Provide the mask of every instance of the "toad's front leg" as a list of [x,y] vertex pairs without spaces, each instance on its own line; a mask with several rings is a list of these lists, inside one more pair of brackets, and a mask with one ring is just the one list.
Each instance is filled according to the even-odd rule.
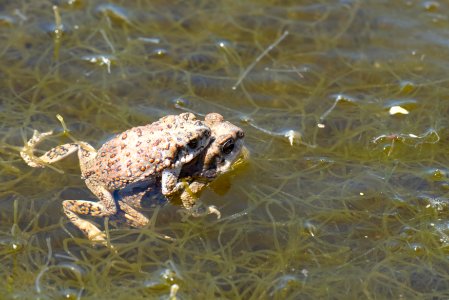
[[147,225],[149,222],[148,218],[146,217],[135,208],[140,209],[143,199],[147,193],[151,192],[151,187],[145,185],[142,189],[140,186],[134,189],[128,190],[119,190],[116,196],[118,206],[117,221],[124,222],[130,226],[136,228],[141,228]]
[[199,204],[199,198],[203,189],[207,186],[207,182],[198,181],[194,181],[189,184],[185,183],[186,186],[180,195],[181,200],[184,208],[186,209],[188,214],[194,217],[198,217],[210,214],[214,214],[217,216],[217,220],[221,218],[221,214],[219,210],[213,205],[204,207],[200,202]]
[[161,190],[163,195],[166,196],[171,196],[181,191],[186,187],[188,186],[188,184],[184,182],[178,182],[178,178],[181,170],[181,167],[177,167],[179,168],[167,169],[163,170],[162,174],[161,185]]
[[115,215],[117,212],[117,208],[112,194],[107,189],[88,180],[86,180],[86,184],[93,193],[98,197],[100,201],[96,202],[84,200],[67,200],[63,201],[63,206],[64,212],[71,222],[83,232],[87,236],[89,240],[101,242],[106,245],[106,236],[96,225],[89,221],[80,218],[78,215],[89,215],[95,217],[106,217]]

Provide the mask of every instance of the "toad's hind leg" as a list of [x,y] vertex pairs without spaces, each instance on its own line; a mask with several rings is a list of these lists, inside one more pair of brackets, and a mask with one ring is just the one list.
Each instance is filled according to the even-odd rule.
[[141,228],[148,224],[149,222],[148,218],[144,216],[144,215],[127,204],[125,202],[119,201],[119,205],[122,211],[121,214],[128,225],[135,228]]
[[98,203],[84,200],[66,200],[62,202],[63,208],[65,214],[74,225],[79,229],[87,236],[89,240],[105,243],[106,239],[105,235],[96,225],[89,221],[80,218],[77,214],[92,215],[92,211],[101,210],[101,207],[98,207]]
[[104,187],[96,185],[88,180],[86,180],[86,184],[91,191],[98,197],[100,201],[96,202],[84,200],[67,200],[63,201],[63,206],[64,212],[73,224],[77,227],[92,241],[100,241],[104,243],[106,241],[104,233],[95,225],[89,221],[81,219],[78,215],[89,215],[95,217],[106,217],[115,215],[117,212],[117,208],[112,194]]
[[68,143],[63,145],[59,145],[51,149],[39,157],[35,156],[34,153],[35,147],[53,133],[51,132],[40,133],[39,131],[35,130],[33,136],[20,151],[20,155],[27,164],[32,167],[38,167],[43,168],[48,164],[52,164],[65,158],[71,154],[77,151],[81,148],[83,153],[88,153],[88,155],[84,154],[81,158],[81,153],[79,156],[81,161],[86,157],[94,157],[95,150],[92,146],[85,142],[72,143]]
[[20,151],[20,155],[27,164],[32,167],[45,167],[46,164],[50,164],[58,161],[77,151],[79,148],[78,144],[72,143],[64,144],[51,149],[41,156],[39,157],[35,156],[33,152],[36,146],[45,139],[53,133],[51,132],[40,133],[39,131],[35,130],[33,136]]

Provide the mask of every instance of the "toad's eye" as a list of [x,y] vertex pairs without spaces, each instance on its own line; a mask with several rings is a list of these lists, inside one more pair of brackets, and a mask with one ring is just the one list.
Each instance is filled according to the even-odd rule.
[[234,140],[233,139],[229,139],[223,144],[222,148],[222,152],[227,155],[231,153],[233,151],[235,144]]
[[188,147],[192,149],[196,149],[198,146],[198,139],[194,139],[192,140],[188,143]]

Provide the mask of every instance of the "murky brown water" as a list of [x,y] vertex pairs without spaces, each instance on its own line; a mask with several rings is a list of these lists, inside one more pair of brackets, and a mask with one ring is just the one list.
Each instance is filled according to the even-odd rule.
[[[449,71],[449,4],[442,1],[177,1],[62,1],[0,1],[0,180],[0,298],[11,299],[129,299],[168,298],[172,284],[179,284],[178,299],[444,299],[449,297],[448,149]],[[148,211],[152,226],[138,230],[109,226],[111,240],[118,252],[94,247],[64,217],[61,206],[62,199],[93,199],[80,177],[76,156],[56,165],[56,169],[31,169],[23,163],[17,152],[34,129],[62,131],[55,114],[61,114],[73,135],[98,147],[116,132],[186,110],[202,115],[214,111],[223,114],[228,120],[244,128],[251,155],[248,164],[214,183],[203,195],[203,202],[219,206],[223,217],[218,221],[212,216],[182,220],[177,207],[169,205]],[[43,148],[68,141],[62,136],[51,139]],[[52,5],[56,3],[63,26],[59,27]]]

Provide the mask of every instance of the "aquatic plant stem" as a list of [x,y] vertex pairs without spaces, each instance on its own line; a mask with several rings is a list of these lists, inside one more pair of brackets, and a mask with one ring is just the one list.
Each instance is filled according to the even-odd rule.
[[59,61],[59,55],[60,43],[63,32],[63,27],[61,18],[58,7],[55,5],[52,7],[53,9],[55,20],[54,39],[54,57],[55,61]]
[[236,89],[247,75],[262,58],[266,55],[280,43],[289,33],[288,31],[284,31],[282,35],[273,43],[266,48],[251,64],[247,67],[239,77],[237,81],[232,88],[234,90]]

